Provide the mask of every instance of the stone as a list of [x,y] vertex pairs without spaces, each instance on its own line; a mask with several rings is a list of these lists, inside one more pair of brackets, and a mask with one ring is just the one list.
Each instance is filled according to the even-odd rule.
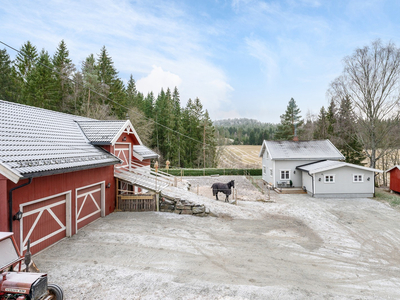
[[202,206],[199,207],[196,206],[192,208],[193,214],[198,214],[205,213],[205,208],[206,207]]

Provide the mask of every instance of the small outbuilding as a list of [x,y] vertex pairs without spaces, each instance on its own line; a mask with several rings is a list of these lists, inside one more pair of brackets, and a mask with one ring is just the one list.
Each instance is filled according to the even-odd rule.
[[390,182],[389,186],[391,191],[397,192],[400,193],[400,165],[397,165],[386,171],[384,171],[390,174]]
[[331,197],[344,198],[367,197],[373,197],[375,193],[375,173],[382,173],[383,171],[339,161],[332,161],[328,160],[326,161],[316,162],[296,167],[296,169],[300,171],[302,179],[303,187],[306,190],[308,194],[314,197]]

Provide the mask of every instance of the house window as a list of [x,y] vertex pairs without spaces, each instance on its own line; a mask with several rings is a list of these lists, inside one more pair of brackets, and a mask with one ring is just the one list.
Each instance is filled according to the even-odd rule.
[[280,173],[280,179],[283,180],[289,180],[290,178],[290,170],[281,170]]
[[324,182],[327,183],[334,183],[335,181],[335,175],[325,175],[324,178]]
[[263,166],[263,173],[266,174],[266,166]]
[[270,173],[271,178],[273,175],[273,169],[271,168],[269,169]]
[[363,175],[361,174],[354,174],[353,177],[353,182],[363,182]]

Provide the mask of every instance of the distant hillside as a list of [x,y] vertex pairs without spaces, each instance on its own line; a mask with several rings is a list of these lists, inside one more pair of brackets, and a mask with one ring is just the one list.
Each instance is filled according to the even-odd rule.
[[[220,141],[233,140],[231,144],[240,145],[261,145],[264,139],[265,140],[273,139],[276,130],[277,124],[268,123],[264,123],[254,119],[240,118],[232,119],[218,120],[214,121],[213,124],[217,131],[220,137]],[[222,144],[227,144],[223,142]]]
[[253,127],[257,127],[270,126],[274,124],[268,123],[264,123],[254,119],[242,118],[234,118],[236,119],[231,119],[217,120],[213,121],[214,126],[223,127],[229,127],[233,126],[240,127],[246,127],[248,126]]

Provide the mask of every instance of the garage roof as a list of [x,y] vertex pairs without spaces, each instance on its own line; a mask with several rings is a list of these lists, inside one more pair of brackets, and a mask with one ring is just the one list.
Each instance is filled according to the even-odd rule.
[[345,158],[337,148],[328,140],[297,141],[268,141],[264,140],[259,156],[262,157],[266,148],[272,160],[325,160],[329,159],[334,160],[344,160]]
[[296,169],[297,169],[308,172],[310,174],[314,174],[322,172],[343,167],[349,167],[369,171],[382,173],[383,171],[381,170],[365,167],[357,165],[339,161],[335,161],[327,160],[326,161],[322,161],[308,164],[296,167]]
[[99,147],[92,145],[82,132],[76,121],[97,121],[92,119],[82,117],[0,100],[0,173],[15,183],[22,178],[42,176],[110,165],[121,163],[118,158]]

